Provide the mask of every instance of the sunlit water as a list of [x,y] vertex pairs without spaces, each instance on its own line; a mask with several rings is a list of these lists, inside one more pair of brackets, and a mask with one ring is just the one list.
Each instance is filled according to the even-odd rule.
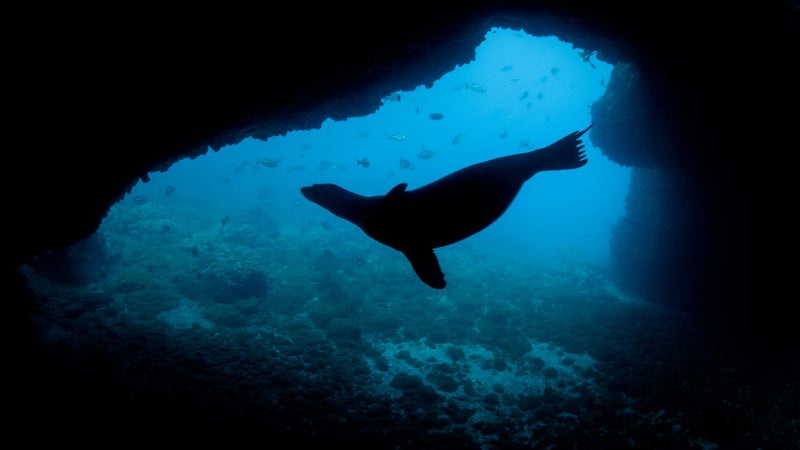
[[[128,206],[137,196],[204,225],[217,225],[222,217],[229,216],[231,228],[249,220],[243,210],[262,209],[276,228],[285,229],[302,227],[310,220],[325,221],[335,228],[356,228],[301,197],[299,187],[315,183],[334,183],[363,195],[385,194],[398,183],[407,182],[411,190],[473,163],[546,146],[569,133],[590,125],[590,105],[603,94],[613,67],[553,37],[535,39],[518,31],[495,29],[477,50],[475,60],[442,76],[431,88],[421,86],[413,91],[391,93],[376,113],[343,121],[327,120],[320,129],[295,131],[263,141],[250,139],[195,159],[178,162],[165,173],[152,173],[150,182],[138,184],[122,203]],[[591,145],[591,132],[584,139],[590,163],[579,170],[540,173],[528,182],[505,214],[492,226],[470,239],[475,246],[533,261],[546,261],[566,252],[575,257],[606,264],[610,228],[623,212],[630,171],[611,162]],[[374,244],[367,237],[353,233],[352,240],[365,248]],[[446,248],[438,251],[447,275],[447,260],[451,255]],[[322,239],[315,244],[332,248],[336,245]],[[358,165],[357,160],[367,160],[370,166]],[[175,192],[164,195],[170,185]]]

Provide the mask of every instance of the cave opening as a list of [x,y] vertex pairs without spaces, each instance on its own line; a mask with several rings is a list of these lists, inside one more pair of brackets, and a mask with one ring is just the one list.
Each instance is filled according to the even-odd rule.
[[[554,37],[534,37],[518,30],[493,28],[476,51],[474,60],[449,72],[427,87],[388,93],[374,114],[337,121],[328,119],[317,129],[292,131],[263,140],[250,138],[199,157],[180,161],[165,171],[150,173],[148,182],[140,182],[111,210],[99,230],[116,250],[135,245],[129,230],[140,230],[146,243],[166,238],[164,250],[152,256],[175,255],[178,268],[187,248],[204,255],[215,254],[225,247],[232,257],[254,252],[249,261],[268,259],[271,248],[286,246],[281,252],[313,255],[325,250],[352,262],[397,259],[397,279],[413,283],[402,257],[394,258],[353,226],[302,198],[299,187],[315,183],[334,183],[364,195],[383,195],[398,183],[406,182],[412,190],[468,165],[500,156],[541,148],[569,133],[590,125],[592,104],[604,94],[614,66],[599,60],[596,53],[577,48]],[[609,231],[623,211],[631,171],[609,160],[591,141],[591,130],[584,139],[590,164],[577,171],[542,172],[527,183],[507,212],[496,222],[478,235],[437,252],[444,265],[460,264],[474,266],[488,248],[528,268],[573,260],[603,266],[609,262]],[[190,251],[188,262],[196,261]]]
[[[386,94],[374,114],[337,121],[328,118],[318,129],[290,131],[264,140],[251,139],[175,163],[166,170],[150,173],[110,210],[95,234],[65,250],[38,257],[32,268],[42,279],[107,292],[114,298],[129,298],[130,291],[158,290],[170,299],[150,315],[156,317],[186,300],[215,303],[257,299],[283,291],[286,297],[316,297],[314,286],[381,283],[386,290],[397,284],[419,294],[425,290],[402,255],[370,239],[356,227],[303,198],[300,187],[316,183],[334,183],[364,195],[382,195],[401,182],[415,189],[468,165],[545,146],[592,123],[592,107],[604,94],[615,67],[599,59],[596,52],[578,48],[553,36],[535,37],[520,30],[493,27],[475,50],[475,58],[445,74],[430,85]],[[527,272],[584,274],[586,278],[612,286],[607,277],[611,231],[624,213],[631,170],[608,159],[592,142],[592,130],[583,137],[589,164],[577,170],[538,173],[526,183],[506,212],[491,226],[468,239],[439,249],[437,254],[451,284],[465,290],[483,290],[499,277],[528,284]]]
[[[186,158],[136,184],[126,196],[112,207],[95,234],[64,252],[38,258],[33,268],[51,280],[101,289],[119,297],[121,289],[162,291],[169,299],[153,317],[186,300],[218,303],[227,296],[252,301],[282,289],[286,297],[316,296],[313,286],[383,283],[385,290],[396,284],[423,295],[425,286],[418,281],[403,255],[372,240],[351,224],[303,198],[300,187],[316,183],[334,183],[364,195],[383,195],[400,182],[414,189],[473,163],[540,148],[592,123],[591,106],[604,95],[614,67],[597,58],[597,53],[580,49],[553,36],[535,37],[519,30],[492,28],[475,51],[475,59],[454,69],[426,87],[388,93],[374,114],[337,121],[329,119],[313,130],[295,130],[263,140],[250,138],[191,159]],[[623,214],[631,170],[612,162],[592,144],[591,131],[583,138],[589,163],[578,170],[539,173],[526,183],[506,212],[490,227],[463,241],[438,249],[437,255],[452,287],[483,290],[499,276],[528,284],[527,272],[582,273],[594,283],[606,276],[611,230]],[[213,290],[198,279],[216,286]]]

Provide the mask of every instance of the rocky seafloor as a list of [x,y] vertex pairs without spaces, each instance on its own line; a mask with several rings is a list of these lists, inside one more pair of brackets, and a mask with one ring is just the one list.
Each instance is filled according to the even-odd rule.
[[477,249],[467,242],[452,246],[447,253],[448,288],[437,292],[418,282],[402,257],[388,248],[376,247],[350,229],[323,227],[311,220],[286,229],[256,218],[221,225],[174,221],[156,205],[127,205],[115,208],[95,235],[65,251],[43,256],[19,270],[35,294],[30,308],[29,351],[20,366],[22,402],[14,403],[15,420],[48,431],[25,434],[31,444],[78,443],[92,447],[123,443],[184,448],[207,444],[269,448],[650,448],[796,448],[800,438],[800,411],[793,358],[739,342],[699,316],[626,296],[610,281],[604,268],[567,252],[543,266]]

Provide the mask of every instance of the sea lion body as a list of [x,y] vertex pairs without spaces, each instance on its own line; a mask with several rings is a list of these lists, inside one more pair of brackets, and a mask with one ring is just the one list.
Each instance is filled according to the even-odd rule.
[[366,197],[332,184],[317,184],[300,189],[304,196],[338,216],[357,225],[370,237],[403,253],[408,258],[417,274],[426,284],[438,289],[444,288],[446,283],[433,250],[462,240],[482,230],[499,218],[512,202],[525,182],[538,172],[549,170],[562,170],[578,168],[587,163],[580,138],[591,126],[582,131],[577,131],[542,149],[502,157],[469,166],[417,189],[406,191],[407,183],[401,183],[390,190],[386,195]]

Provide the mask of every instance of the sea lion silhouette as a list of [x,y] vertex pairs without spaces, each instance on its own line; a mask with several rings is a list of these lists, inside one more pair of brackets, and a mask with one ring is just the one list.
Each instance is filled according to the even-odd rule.
[[501,157],[466,167],[420,188],[408,191],[406,183],[398,184],[385,195],[367,197],[354,193],[334,184],[317,184],[301,188],[302,194],[309,200],[318,204],[332,213],[355,224],[373,239],[403,253],[420,279],[433,288],[443,289],[446,283],[433,249],[451,244],[466,238],[482,230],[499,218],[511,203],[524,183],[539,171],[576,169],[588,163],[580,137],[590,129],[591,125],[584,130],[574,132],[546,147],[528,152]]

